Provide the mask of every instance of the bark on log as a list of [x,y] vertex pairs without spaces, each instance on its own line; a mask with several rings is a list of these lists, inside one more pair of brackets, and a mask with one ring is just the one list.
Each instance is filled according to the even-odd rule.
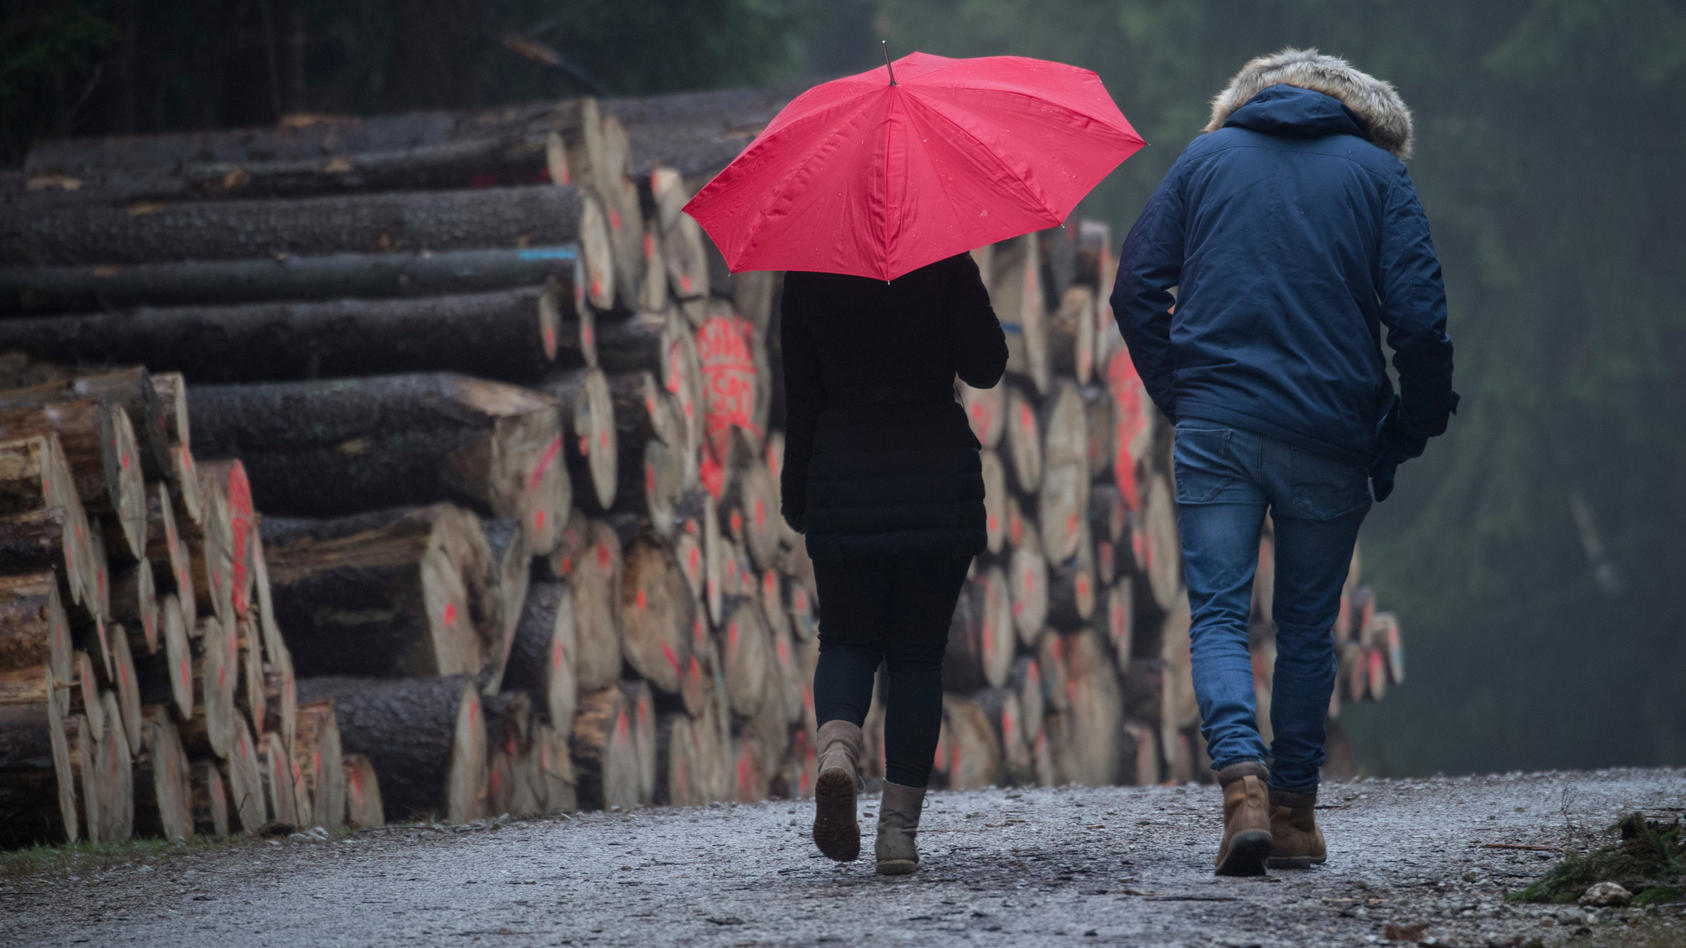
[[580,243],[540,246],[304,255],[260,255],[254,259],[174,261],[136,264],[88,263],[46,267],[0,265],[0,309],[10,313],[56,312],[60,313],[141,306],[185,307],[362,298],[415,297],[479,293],[554,282],[567,311],[581,312],[586,292],[586,256]]
[[1083,389],[1087,435],[1087,456],[1090,476],[1097,481],[1109,479],[1114,455],[1114,438],[1116,434],[1115,407],[1110,395],[1100,386],[1091,386]]
[[631,809],[639,804],[639,771],[638,752],[632,732],[632,717],[637,710],[628,707],[622,690],[616,685],[581,694],[570,739],[570,749],[576,772],[578,803],[581,809]]
[[577,129],[585,112],[584,99],[565,99],[467,111],[421,111],[365,117],[305,114],[285,116],[277,125],[161,134],[57,138],[34,143],[25,161],[25,170],[33,175],[78,170],[189,166],[207,161],[240,164],[287,160],[308,161],[395,151],[419,151],[448,144],[541,140],[548,132]]
[[[533,549],[546,550],[554,543],[563,471],[559,462],[563,422],[555,405],[538,394],[509,385],[443,373],[324,381],[198,387],[189,392],[197,437],[203,454],[241,457],[248,464],[256,506],[269,513],[328,517],[389,506],[453,500],[533,525]],[[380,424],[371,429],[369,417],[379,417]]]
[[[57,434],[0,442],[0,514],[9,517],[25,517],[40,525],[56,518],[61,524],[61,538],[58,553],[48,551],[48,559],[58,575],[66,604],[80,605],[95,587],[94,562],[88,554],[88,540],[91,530]],[[20,525],[3,530],[5,552],[0,555],[0,573],[29,572],[27,562],[40,559],[40,546],[31,547],[26,540],[31,533]]]
[[447,191],[410,191],[318,197],[287,201],[238,200],[112,208],[96,206],[56,207],[52,213],[12,213],[0,223],[0,262],[58,267],[92,261],[111,264],[141,263],[168,260],[229,260],[285,255],[425,249],[435,250],[565,244],[582,239],[583,196],[573,188],[540,185]]
[[277,620],[287,633],[299,673],[308,678],[337,672],[373,676],[422,676],[479,673],[493,658],[496,613],[489,549],[477,518],[457,507],[438,505],[426,508],[389,510],[326,521],[265,520],[263,534]]
[[523,525],[514,519],[484,520],[483,527],[488,542],[496,616],[491,661],[483,670],[480,685],[483,693],[494,694],[501,690],[516,630],[521,618],[532,574],[529,550]]
[[575,606],[569,584],[541,579],[530,584],[515,635],[504,679],[505,687],[531,690],[538,694],[547,720],[552,728],[565,734],[571,731],[577,702],[575,663],[578,649]]
[[[332,698],[344,750],[368,758],[377,773],[383,812],[402,819],[432,814],[454,822],[465,822],[482,817],[486,778],[487,740],[480,698],[470,679],[464,676],[402,679],[308,678],[299,680],[299,698],[304,704]],[[356,790],[351,793],[356,810]]]
[[79,829],[73,792],[64,783],[58,761],[63,752],[57,743],[63,741],[62,733],[55,733],[50,720],[54,713],[50,698],[38,702],[0,704],[0,846],[12,847],[31,844],[75,841]]
[[568,287],[529,286],[517,289],[447,296],[389,299],[343,298],[317,302],[269,302],[140,309],[0,320],[0,349],[14,349],[40,358],[138,363],[185,372],[198,384],[336,377],[448,370],[507,379],[537,379],[552,361],[581,362],[577,339],[563,333],[562,312],[571,307]]

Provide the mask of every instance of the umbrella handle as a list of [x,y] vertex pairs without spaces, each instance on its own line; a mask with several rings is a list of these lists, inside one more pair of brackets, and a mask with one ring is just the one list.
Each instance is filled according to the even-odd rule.
[[894,86],[897,84],[894,77],[893,68],[888,52],[887,45],[887,40],[881,40],[882,47],[886,65],[890,81],[890,85]]

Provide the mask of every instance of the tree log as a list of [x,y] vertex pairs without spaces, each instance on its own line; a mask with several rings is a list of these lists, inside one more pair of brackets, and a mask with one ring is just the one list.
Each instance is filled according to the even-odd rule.
[[447,296],[388,299],[342,298],[316,302],[266,302],[110,311],[86,314],[0,320],[0,349],[15,349],[40,358],[132,362],[183,371],[200,384],[450,370],[506,379],[539,377],[552,360],[579,361],[578,342],[564,334],[561,313],[571,306],[567,287],[530,286],[516,289]]
[[[205,616],[200,623],[198,637],[190,641],[194,655],[191,667],[194,691],[191,716],[185,722],[181,732],[184,743],[194,755],[211,754],[228,759],[234,752],[232,748],[239,729],[251,730],[243,722],[243,716],[236,709],[234,700],[240,673],[235,652],[233,633],[222,620]],[[255,746],[249,750],[255,755]]]
[[105,842],[123,842],[133,837],[135,805],[133,753],[124,727],[119,724],[121,715],[115,693],[107,691],[102,696],[103,710],[108,724],[102,739],[96,742],[94,766],[97,774],[97,792],[101,795],[99,815],[99,840]]
[[943,664],[943,687],[946,692],[969,693],[985,688],[1002,687],[1011,672],[1016,642],[1007,580],[999,567],[982,568],[963,586],[950,626],[947,648]]
[[94,205],[54,207],[52,213],[11,213],[0,224],[0,260],[46,266],[96,262],[117,264],[177,260],[213,260],[420,248],[433,250],[563,244],[582,239],[583,196],[573,188],[539,185],[450,191],[410,191],[317,197],[286,201],[237,200],[111,208]]
[[575,663],[578,650],[575,604],[568,583],[544,580],[530,584],[514,638],[504,680],[504,687],[532,690],[540,696],[546,719],[552,728],[564,734],[570,732],[577,703]]
[[[1048,319],[1047,330],[1052,372],[1056,375],[1074,379],[1079,386],[1087,386],[1093,378],[1095,333],[1095,289],[1085,286],[1074,285],[1066,287],[1058,300],[1058,308]],[[1066,242],[1043,239],[1043,247]]]
[[623,551],[621,613],[623,617],[622,652],[628,666],[658,691],[673,695],[680,690],[690,658],[691,632],[697,606],[671,548],[654,536],[640,536]]
[[1007,417],[1004,436],[1005,448],[1001,453],[1012,476],[1012,484],[1018,492],[1035,495],[1042,479],[1042,438],[1039,420],[1031,394],[1018,386],[1008,386],[1005,404]]
[[321,381],[197,387],[189,392],[198,441],[204,454],[240,457],[247,463],[256,504],[267,513],[332,516],[390,506],[456,500],[497,516],[517,518],[534,526],[533,549],[544,550],[554,544],[564,472],[558,462],[563,423],[555,405],[536,393],[507,385],[445,373]]
[[1045,700],[1039,660],[1031,654],[1017,658],[1009,677],[1008,686],[1015,696],[1021,716],[1022,729],[1027,745],[1034,742],[1034,738],[1043,731]]
[[263,532],[276,617],[292,644],[294,661],[303,677],[345,673],[373,676],[418,676],[479,673],[491,661],[496,611],[490,571],[490,552],[477,518],[449,504],[423,508],[390,510],[327,521],[264,521]]
[[42,437],[57,433],[80,502],[89,513],[114,515],[121,525],[128,557],[139,559],[145,552],[146,506],[140,448],[124,408],[99,395],[82,395],[44,404],[15,403],[7,399],[14,393],[0,393],[0,429],[9,438]]
[[1063,653],[1065,686],[1068,694],[1068,709],[1050,718],[1049,740],[1056,771],[1066,780],[1092,786],[1112,785],[1122,781],[1125,760],[1119,734],[1119,721],[1123,714],[1123,693],[1119,685],[1116,668],[1107,653],[1099,635],[1086,629],[1065,637]]
[[1090,477],[1087,460],[1087,425],[1082,394],[1075,385],[1061,380],[1044,402],[1039,425],[1043,437],[1041,475],[1037,497],[1037,518],[1041,528],[1042,549],[1051,563],[1064,562],[1075,554],[1081,538],[1080,529],[1087,518]]
[[1121,669],[1133,658],[1135,621],[1133,587],[1129,582],[1121,582],[1110,587],[1107,592],[1107,634],[1115,657]]
[[[342,253],[318,255],[265,255],[243,260],[195,260],[120,265],[107,263],[44,267],[0,266],[0,308],[10,313],[83,311],[141,306],[200,307],[348,298],[414,297],[482,293],[554,282],[564,309],[579,314],[584,303],[586,262],[580,244],[441,251]],[[606,233],[596,238],[606,245]]]
[[621,688],[613,686],[581,694],[570,739],[570,749],[576,772],[578,803],[582,809],[634,808],[639,802],[639,770],[638,751],[632,731],[632,717],[637,710],[628,706]]
[[1024,532],[1024,542],[1012,551],[1004,567],[1010,599],[1013,624],[1022,642],[1028,645],[1034,641],[1047,621],[1049,610],[1049,566],[1040,549],[1039,534],[1034,524],[1027,522]]
[[227,791],[224,779],[215,762],[210,760],[201,760],[190,763],[190,785],[192,822],[194,833],[215,838],[227,837],[230,828]]
[[623,661],[621,604],[623,579],[620,541],[613,528],[602,521],[575,516],[584,524],[576,531],[583,541],[578,556],[564,557],[565,575],[574,603],[575,631],[578,643],[574,658],[574,671],[579,691],[594,691],[608,686],[620,678]]
[[[299,698],[304,704],[332,698],[343,747],[349,753],[368,757],[378,777],[383,813],[405,818],[432,814],[454,822],[465,822],[482,817],[486,781],[487,737],[480,698],[470,679],[463,676],[401,679],[309,678],[299,680]],[[353,810],[357,806],[353,788]]]
[[188,757],[168,712],[163,706],[153,706],[146,710],[135,767],[135,830],[141,835],[183,840],[194,834],[194,826]]
[[53,716],[52,700],[44,698],[40,702],[0,704],[0,846],[10,847],[34,843],[75,841],[79,833],[73,793],[64,783],[58,761],[63,734],[55,733],[49,719]]
[[1173,489],[1169,478],[1157,474],[1151,482],[1144,499],[1140,524],[1143,535],[1143,546],[1138,574],[1137,603],[1152,603],[1160,610],[1170,610],[1181,595],[1181,557],[1180,540],[1176,525]]
[[164,595],[159,608],[160,649],[152,655],[140,657],[136,663],[135,672],[141,702],[145,705],[167,705],[177,719],[186,721],[192,717],[194,706],[193,660],[187,625],[182,616],[178,598],[173,593]]
[[350,754],[343,759],[343,766],[347,779],[346,793],[348,826],[357,829],[379,828],[386,825],[378,775],[368,757],[361,754]]
[[1057,628],[1067,629],[1076,628],[1088,622],[1093,615],[1096,607],[1097,582],[1093,551],[1086,522],[1079,525],[1079,540],[1072,555],[1064,561],[1050,565],[1047,577],[1048,601],[1047,620]]
[[945,694],[943,700],[943,725],[936,759],[948,789],[977,789],[1000,784],[1003,771],[1003,754],[999,739],[987,713],[978,702],[958,695]]
[[28,563],[39,561],[44,553],[39,543],[32,545],[29,538],[41,539],[40,529],[51,529],[51,521],[58,520],[60,536],[57,550],[46,550],[47,568],[57,570],[65,602],[80,606],[95,587],[94,565],[88,547],[91,530],[57,434],[0,442],[0,516],[23,519],[0,532],[0,573],[30,572]]
[[259,757],[259,746],[243,717],[234,722],[234,735],[228,754],[219,763],[235,816],[241,831],[249,834],[258,832],[269,820],[270,804],[265,791],[265,769]]
[[1039,265],[1041,235],[1033,232],[995,245],[989,279],[991,303],[1006,334],[1009,356],[1006,370],[1028,380],[1036,393],[1047,392],[1051,377],[1047,319]]
[[731,597],[724,607],[725,620],[722,625],[724,682],[730,708],[733,713],[744,716],[752,716],[769,697],[767,690],[769,679],[768,669],[773,662],[769,632],[759,610],[751,600],[743,597]]

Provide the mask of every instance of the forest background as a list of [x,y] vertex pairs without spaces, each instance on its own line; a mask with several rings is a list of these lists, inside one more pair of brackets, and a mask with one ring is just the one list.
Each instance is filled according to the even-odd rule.
[[881,63],[880,37],[896,56],[915,49],[952,56],[1018,54],[1094,68],[1150,146],[1114,173],[1078,210],[1125,231],[1166,169],[1207,120],[1209,99],[1247,58],[1288,45],[1316,46],[1394,83],[1416,114],[1417,152],[1410,165],[1445,265],[1462,408],[1447,434],[1403,470],[1396,495],[1373,510],[1362,537],[1365,574],[1405,624],[1410,676],[1381,704],[1344,710],[1364,772],[1385,775],[1686,763],[1686,224],[1686,6],[1677,0],[1426,0],[1409,4],[1360,0],[749,0],[10,0],[0,7],[0,166],[17,166],[37,138],[267,124],[288,113],[366,114],[428,108],[467,108],[543,98],[814,82]]

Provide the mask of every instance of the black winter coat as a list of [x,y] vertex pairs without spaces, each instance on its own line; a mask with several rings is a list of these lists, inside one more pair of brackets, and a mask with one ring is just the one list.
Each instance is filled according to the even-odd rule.
[[808,553],[817,562],[933,552],[975,553],[985,547],[985,519],[978,443],[954,394],[954,376],[979,389],[998,383],[1007,359],[1005,339],[974,260],[963,253],[892,280],[792,271],[784,282],[780,325],[786,398],[786,443],[781,485],[783,514],[792,527],[806,534]]

